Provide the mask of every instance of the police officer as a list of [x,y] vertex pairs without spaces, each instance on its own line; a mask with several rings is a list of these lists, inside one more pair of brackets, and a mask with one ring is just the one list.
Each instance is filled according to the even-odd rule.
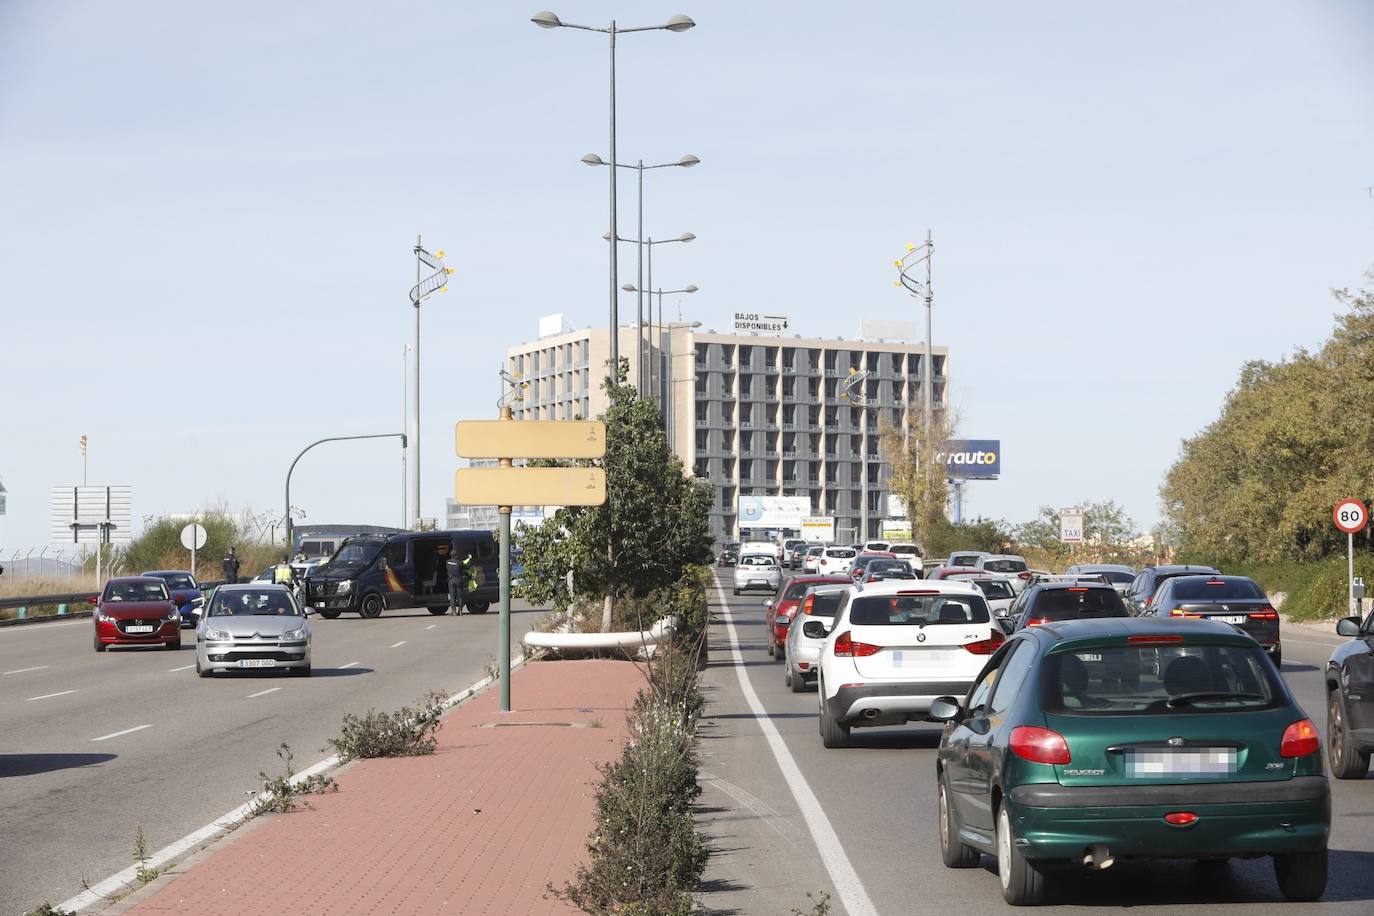
[[231,584],[236,584],[238,580],[240,562],[235,554],[235,548],[230,546],[228,555],[223,559],[222,563],[224,576],[226,583]]
[[475,590],[476,578],[471,550],[466,550],[460,560],[451,555],[446,565],[448,577],[450,611],[456,614],[461,613],[468,594]]

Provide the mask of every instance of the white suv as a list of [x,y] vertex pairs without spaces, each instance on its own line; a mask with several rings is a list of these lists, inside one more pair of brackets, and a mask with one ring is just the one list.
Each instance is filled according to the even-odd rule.
[[918,574],[924,571],[922,550],[917,544],[910,542],[893,542],[887,547],[888,551],[896,555],[898,559],[907,560]]
[[852,547],[843,547],[827,546],[821,552],[817,560],[816,573],[824,575],[846,572],[852,560],[858,555],[858,551]]
[[885,580],[854,588],[843,602],[830,627],[822,620],[803,620],[804,635],[828,634],[818,662],[819,730],[826,748],[847,745],[851,728],[892,725],[928,720],[930,704],[941,695],[964,696],[991,655],[1006,638],[994,621],[983,593],[970,582]]

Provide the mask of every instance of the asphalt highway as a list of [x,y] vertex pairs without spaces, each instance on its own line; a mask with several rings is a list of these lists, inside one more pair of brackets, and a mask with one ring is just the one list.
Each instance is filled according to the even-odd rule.
[[[208,824],[262,789],[259,771],[274,775],[284,772],[276,751],[283,742],[290,746],[297,772],[328,756],[325,740],[337,736],[344,714],[396,710],[433,689],[450,695],[481,679],[497,654],[497,612],[481,615],[435,616],[422,609],[389,611],[375,621],[348,614],[334,620],[311,617],[313,676],[302,679],[271,671],[244,671],[202,680],[194,672],[194,630],[184,630],[182,651],[138,648],[93,652],[90,619],[0,629],[0,913],[22,913],[46,900],[58,904],[131,864],[136,830],[142,827],[150,853]],[[514,645],[541,614],[517,601],[511,624]]]
[[[703,904],[717,913],[810,911],[805,892],[830,894],[833,914],[981,914],[1004,910],[993,860],[985,856],[980,869],[956,870],[942,867],[936,831],[935,757],[940,731],[935,725],[853,730],[851,748],[824,750],[818,736],[816,689],[793,695],[783,684],[782,665],[767,658],[761,594],[731,598],[727,589],[715,594],[710,661],[703,683],[708,703],[701,734],[702,820],[716,850],[707,870]],[[1052,898],[1048,912],[1127,907],[1146,912],[1173,913],[1182,907],[1201,913],[1244,903],[1246,913],[1374,913],[1374,777],[1359,781],[1332,780],[1333,806],[1329,884],[1321,903],[1289,904],[1280,897],[1269,859],[1237,861],[1225,866],[1200,867],[1190,862],[1119,863],[1104,871],[1073,875]],[[1325,702],[1320,670],[1340,638],[1293,629],[1284,630],[1284,676],[1310,718],[1324,731]],[[751,705],[740,672],[762,708],[762,717]]]

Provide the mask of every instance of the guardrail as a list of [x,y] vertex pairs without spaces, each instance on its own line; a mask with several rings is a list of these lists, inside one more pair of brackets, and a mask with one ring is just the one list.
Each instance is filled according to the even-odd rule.
[[[82,617],[89,616],[91,612],[87,610],[74,611],[68,610],[68,605],[86,605],[90,599],[98,596],[98,592],[70,593],[7,597],[0,597],[0,609],[19,609],[16,619],[0,621],[0,626],[16,624],[22,622],[36,622],[63,617]],[[29,616],[27,612],[30,607],[50,607],[55,605],[58,609],[56,613]],[[226,580],[202,581],[200,585],[203,593],[223,584]]]

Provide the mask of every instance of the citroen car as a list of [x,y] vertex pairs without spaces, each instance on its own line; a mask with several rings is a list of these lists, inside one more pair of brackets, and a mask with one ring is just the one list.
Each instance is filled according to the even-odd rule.
[[119,577],[108,580],[100,594],[89,599],[94,606],[94,651],[101,652],[112,646],[162,645],[167,649],[175,650],[181,647],[181,614],[164,580],[159,577]]
[[210,677],[217,671],[235,669],[285,669],[295,676],[308,677],[311,673],[311,629],[307,617],[315,612],[311,607],[300,608],[290,590],[280,585],[247,583],[221,586],[215,590],[197,628],[196,671],[201,678]]

